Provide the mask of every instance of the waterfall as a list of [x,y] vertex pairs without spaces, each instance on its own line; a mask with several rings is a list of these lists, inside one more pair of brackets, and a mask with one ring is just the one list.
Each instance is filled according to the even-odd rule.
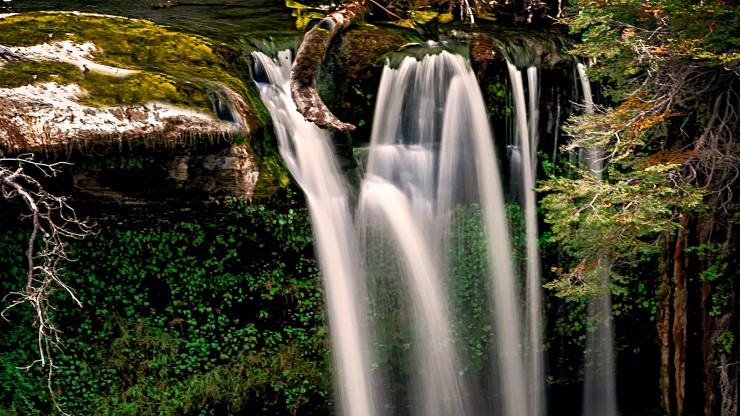
[[[416,257],[432,256],[421,261],[446,271],[451,269],[448,254],[456,251],[450,233],[454,233],[453,221],[463,207],[478,207],[486,235],[486,268],[489,272],[491,319],[496,347],[494,367],[498,369],[495,384],[499,390],[501,415],[528,415],[523,363],[519,350],[521,342],[517,296],[512,271],[509,232],[504,209],[502,188],[483,99],[474,76],[463,57],[443,52],[418,60],[406,57],[397,69],[384,68],[379,91],[365,182],[380,181],[389,189],[385,195],[377,194],[377,198],[384,199],[391,193],[406,201],[389,203],[397,217],[403,216],[416,226],[404,231],[403,240],[421,240],[425,249],[417,251]],[[457,375],[461,372],[454,344],[434,347],[450,355],[434,357],[421,346],[421,360],[416,363],[424,377],[438,377],[437,381],[416,381],[412,413],[423,415],[459,415],[474,412],[473,399],[465,393],[465,381]],[[438,321],[431,324],[449,333],[451,318],[449,300],[444,297],[422,299],[412,296],[410,300],[416,332],[422,331],[423,307],[439,309]],[[429,274],[428,278],[431,286],[449,285],[457,277],[449,273]],[[440,366],[457,372],[445,376]],[[366,188],[364,184],[360,201],[364,204]],[[417,404],[418,398],[430,401],[421,406]],[[403,257],[404,253],[394,253],[389,258]],[[459,394],[463,401],[451,400]],[[412,215],[404,214],[407,209],[413,209]]]
[[[536,246],[529,254],[530,262],[527,287],[527,317],[525,321],[512,262],[511,238],[504,204],[503,189],[484,101],[472,70],[464,57],[436,48],[421,59],[405,57],[397,68],[384,67],[378,93],[371,140],[354,212],[354,226],[345,182],[339,172],[327,136],[296,113],[287,89],[290,54],[282,51],[276,61],[255,53],[259,68],[270,78],[270,84],[260,84],[261,95],[272,115],[283,159],[305,192],[309,205],[326,292],[327,309],[333,346],[341,415],[377,415],[459,416],[472,415],[530,416],[544,414],[544,386],[540,328],[539,263]],[[532,160],[536,146],[528,138],[521,147],[528,213],[534,215],[534,169]],[[534,138],[537,132],[520,128],[522,136]],[[537,96],[530,94],[531,113],[535,114]],[[527,232],[536,243],[536,220],[534,231]]]
[[527,68],[529,117],[527,115],[522,74],[513,63],[506,61],[512,85],[516,120],[516,145],[520,150],[519,158],[521,162],[521,187],[519,191],[525,220],[526,250],[526,325],[527,331],[526,362],[529,391],[530,415],[538,416],[545,414],[544,360],[542,348],[542,311],[541,278],[537,220],[535,186],[536,171],[537,127],[538,120],[537,113],[537,69],[533,67]]
[[594,106],[593,97],[590,84],[585,71],[585,66],[581,63],[577,63],[578,78],[582,88],[584,111],[585,113],[590,114],[594,113]]
[[275,61],[258,52],[253,54],[258,66],[257,70],[266,73],[270,83],[258,84],[261,97],[273,118],[281,156],[306,195],[312,222],[318,258],[323,276],[328,320],[331,333],[335,335],[332,340],[339,405],[343,415],[375,416],[379,414],[373,391],[370,371],[369,337],[366,332],[364,296],[362,274],[358,262],[359,250],[352,224],[347,186],[335,159],[329,136],[312,123],[307,122],[297,111],[289,90],[291,60],[290,51],[282,51]]
[[[591,299],[588,306],[588,320],[586,340],[586,367],[584,381],[583,416],[617,416],[615,372],[614,331],[611,320],[611,312],[612,306],[611,293],[607,292],[604,296]],[[599,146],[580,150],[579,160],[597,179],[602,179],[604,154],[603,147]],[[589,114],[594,112],[594,105],[589,81],[583,64],[578,63],[577,67],[579,78],[583,90],[584,112]],[[600,259],[599,269],[603,270],[601,278],[603,284],[609,284],[608,259]]]

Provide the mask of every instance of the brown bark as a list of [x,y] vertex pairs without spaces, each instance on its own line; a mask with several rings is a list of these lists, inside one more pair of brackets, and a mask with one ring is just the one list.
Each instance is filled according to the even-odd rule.
[[324,59],[330,43],[334,36],[342,30],[348,27],[352,21],[363,16],[367,10],[366,0],[354,0],[343,8],[327,15],[306,33],[297,51],[291,71],[291,94],[299,112],[309,121],[314,123],[323,128],[330,127],[342,131],[355,129],[354,125],[342,122],[329,110],[319,95],[317,89],[317,84],[320,67]]
[[661,281],[657,296],[658,304],[656,320],[657,339],[660,351],[660,375],[659,382],[661,401],[664,412],[667,415],[671,413],[671,405],[670,388],[671,384],[670,373],[670,342],[671,276],[669,269],[670,265],[670,236],[666,232],[663,237],[663,251],[660,261]]
[[687,326],[687,306],[688,294],[685,265],[686,258],[685,251],[688,238],[689,213],[681,213],[679,219],[681,227],[677,234],[673,263],[674,301],[673,305],[674,311],[672,334],[675,348],[674,357],[674,379],[676,395],[676,416],[682,416],[685,393],[685,370]]

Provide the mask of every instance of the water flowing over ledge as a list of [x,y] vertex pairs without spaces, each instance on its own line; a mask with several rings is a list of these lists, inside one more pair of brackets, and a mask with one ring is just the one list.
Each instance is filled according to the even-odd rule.
[[[352,208],[348,205],[347,186],[338,169],[327,136],[296,112],[286,86],[291,57],[282,51],[275,61],[257,53],[258,73],[265,73],[271,84],[260,84],[261,94],[273,116],[283,158],[306,194],[312,214],[320,263],[325,281],[330,328],[335,348],[338,398],[342,414],[451,416],[487,414],[491,411],[508,416],[540,414],[542,403],[530,403],[530,387],[542,382],[543,375],[525,371],[520,324],[523,320],[511,256],[510,230],[504,207],[503,189],[482,95],[470,66],[462,56],[439,50],[420,59],[406,57],[396,69],[384,68],[378,95],[370,148],[352,225]],[[464,346],[471,341],[481,345],[486,372],[466,370],[475,359]],[[479,272],[461,276],[459,270],[466,262],[461,255],[479,259]],[[466,279],[481,290],[462,294],[453,289]],[[463,321],[478,327],[492,327],[491,332],[471,334],[462,329]],[[465,302],[479,303],[482,314],[471,316]],[[477,245],[472,253],[464,253],[471,244]],[[398,350],[398,343],[409,346]]]

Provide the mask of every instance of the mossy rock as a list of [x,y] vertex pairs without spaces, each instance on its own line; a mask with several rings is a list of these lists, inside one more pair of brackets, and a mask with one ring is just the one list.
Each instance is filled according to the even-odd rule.
[[88,93],[81,101],[86,105],[104,106],[142,104],[152,101],[161,101],[180,106],[204,111],[219,116],[215,99],[220,85],[227,87],[243,98],[246,104],[239,109],[249,132],[259,131],[268,121],[251,83],[246,81],[248,70],[238,50],[232,46],[195,35],[175,32],[145,20],[131,19],[121,17],[63,12],[35,12],[10,16],[0,19],[0,45],[8,47],[27,47],[51,42],[71,41],[77,44],[92,42],[95,46],[93,60],[98,64],[138,71],[132,75],[124,77],[114,76],[94,71],[81,71],[73,65],[59,62],[25,61],[7,64],[0,68],[0,87],[11,88],[34,83],[54,81],[60,84],[78,84]]
[[379,83],[383,65],[387,56],[408,42],[407,38],[403,36],[403,31],[384,28],[367,24],[360,24],[352,27],[335,38],[330,47],[329,52],[321,70],[320,93],[327,105],[340,119],[354,124],[358,127],[352,136],[361,141],[369,136],[369,126],[372,119],[375,96]]

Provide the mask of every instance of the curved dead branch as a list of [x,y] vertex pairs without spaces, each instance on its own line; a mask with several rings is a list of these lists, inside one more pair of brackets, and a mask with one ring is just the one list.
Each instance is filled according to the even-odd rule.
[[309,121],[314,123],[323,128],[330,127],[342,131],[355,129],[354,125],[340,121],[327,107],[319,95],[317,89],[317,82],[320,68],[332,39],[338,32],[348,27],[352,21],[363,16],[367,10],[367,0],[354,0],[343,8],[327,15],[305,34],[303,40],[298,48],[291,72],[290,88],[292,97],[296,104],[298,111]]
[[23,369],[27,369],[37,364],[48,368],[46,380],[53,401],[59,411],[64,414],[57,403],[51,380],[54,368],[54,350],[60,349],[59,330],[55,325],[50,314],[52,307],[49,298],[54,291],[60,289],[66,292],[79,307],[83,306],[71,288],[63,280],[64,262],[70,260],[67,255],[67,240],[80,239],[93,232],[91,224],[77,217],[75,210],[69,205],[64,197],[53,195],[45,190],[41,182],[26,171],[35,170],[45,177],[53,177],[60,173],[60,168],[65,162],[50,163],[36,162],[30,154],[5,159],[0,151],[0,197],[5,200],[19,200],[28,213],[23,216],[31,220],[31,231],[25,253],[27,268],[24,287],[2,298],[5,304],[0,314],[2,318],[8,320],[6,314],[13,308],[26,304],[31,306],[35,314],[34,325],[37,330],[37,346],[39,358]]

